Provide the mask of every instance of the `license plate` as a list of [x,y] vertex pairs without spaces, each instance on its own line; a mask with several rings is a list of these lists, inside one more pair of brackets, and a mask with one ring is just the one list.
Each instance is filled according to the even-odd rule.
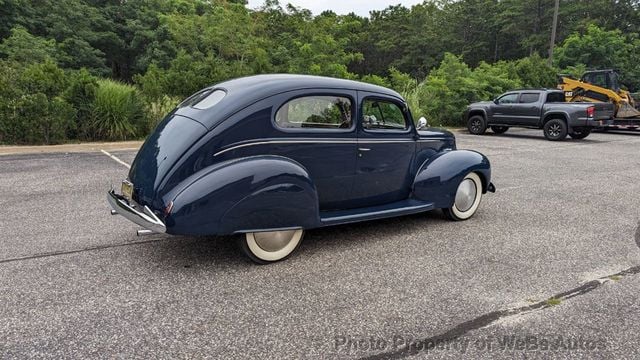
[[121,190],[122,194],[127,200],[131,200],[132,199],[133,189],[133,184],[130,182],[126,180],[125,179],[122,183]]

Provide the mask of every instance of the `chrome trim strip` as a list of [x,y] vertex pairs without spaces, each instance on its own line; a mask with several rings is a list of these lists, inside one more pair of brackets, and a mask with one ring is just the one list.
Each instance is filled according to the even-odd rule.
[[421,142],[427,142],[440,141],[444,140],[440,138],[428,139],[420,139],[416,140],[412,139],[348,139],[308,138],[310,139],[282,140],[268,140],[251,142],[241,143],[237,145],[233,145],[225,149],[219,151],[213,155],[215,157],[227,152],[241,148],[258,145],[275,144],[314,144],[318,143],[323,144],[367,144],[390,143]]
[[157,233],[166,233],[166,225],[145,205],[142,213],[129,204],[123,199],[116,195],[114,191],[110,190],[108,193],[107,199],[113,210],[119,215],[121,215],[134,223],[147,229]]

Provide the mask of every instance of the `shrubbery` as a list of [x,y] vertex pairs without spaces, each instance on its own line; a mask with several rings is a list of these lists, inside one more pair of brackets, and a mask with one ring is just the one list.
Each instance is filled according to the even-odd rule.
[[438,67],[434,68],[422,82],[418,82],[409,75],[401,72],[394,68],[389,69],[389,76],[385,78],[375,75],[368,75],[361,77],[362,81],[393,88],[404,96],[413,112],[414,120],[424,115],[431,125],[442,126],[464,126],[462,119],[463,112],[467,105],[473,102],[490,100],[507,91],[517,88],[552,88],[556,86],[558,70],[548,65],[547,61],[536,54],[529,57],[514,61],[500,61],[493,64],[482,62],[473,69],[463,62],[462,57],[446,53],[443,60]]
[[549,65],[538,55],[510,62],[502,61],[492,64],[482,63],[474,69],[465,64],[460,57],[447,53],[439,67],[432,70],[424,81],[414,85],[405,75],[391,72],[391,78],[402,79],[393,84],[406,98],[416,119],[424,115],[431,125],[448,126],[463,126],[462,115],[464,110],[468,104],[478,101],[491,100],[503,92],[520,87],[555,87],[557,70]]
[[[174,69],[164,70],[152,63],[144,75],[134,76],[134,85],[96,77],[84,69],[64,71],[47,56],[43,62],[22,64],[15,61],[0,61],[0,143],[25,144],[53,144],[73,140],[89,141],[94,140],[122,140],[143,138],[150,133],[160,120],[176,106],[182,98],[199,89],[214,82],[204,75],[193,78],[185,75],[181,82],[175,83],[181,74]],[[394,68],[389,69],[388,76],[371,75],[363,76],[359,80],[393,88],[405,96],[416,118],[423,116],[427,117],[431,125],[448,126],[462,126],[461,115],[467,105],[472,102],[491,99],[507,90],[520,87],[551,87],[555,85],[557,70],[547,65],[545,60],[536,55],[515,61],[503,61],[492,64],[482,63],[475,68],[468,67],[459,56],[446,53],[443,60],[421,83]],[[220,81],[211,64],[209,76]],[[191,72],[186,64],[183,73]]]
[[148,135],[161,119],[177,105],[179,98],[171,97],[155,91],[148,86],[140,88],[108,79],[101,79],[91,75],[86,69],[64,71],[49,57],[41,63],[22,64],[14,61],[0,61],[0,143],[9,144],[55,144],[73,140],[89,141],[94,140],[122,140],[143,138]]

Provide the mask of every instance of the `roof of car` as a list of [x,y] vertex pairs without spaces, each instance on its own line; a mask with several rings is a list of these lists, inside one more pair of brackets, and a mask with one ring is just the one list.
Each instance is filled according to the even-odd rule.
[[271,94],[286,91],[310,88],[321,88],[344,89],[356,90],[372,92],[393,96],[401,98],[401,95],[395,91],[381,86],[350,80],[327,77],[307,75],[281,74],[269,74],[265,75],[258,75],[233,79],[214,85],[213,88],[222,88],[232,92],[248,92],[259,96],[260,93]]
[[[200,91],[180,104],[174,114],[185,116],[200,122],[206,127],[211,129],[244,107],[275,95],[290,91],[310,89],[332,89],[370,92],[402,99],[401,95],[390,89],[381,86],[349,80],[325,77],[305,75],[276,74],[258,75],[234,79],[219,83],[206,88]],[[218,89],[224,90],[226,94],[215,106],[202,110],[192,106],[189,99],[194,99],[205,91],[212,91]]]

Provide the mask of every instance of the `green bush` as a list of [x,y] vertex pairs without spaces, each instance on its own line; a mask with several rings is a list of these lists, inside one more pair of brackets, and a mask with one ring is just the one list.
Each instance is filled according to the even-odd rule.
[[46,60],[42,63],[29,64],[25,67],[15,62],[0,62],[0,142],[15,144],[51,144],[63,142],[67,139],[67,135],[75,126],[74,122],[75,110],[72,105],[63,99],[60,95],[66,84],[65,74],[52,60]]
[[136,74],[133,79],[145,98],[151,101],[157,101],[165,95],[167,91],[167,81],[165,73],[155,64],[151,64],[148,68],[144,75]]
[[92,120],[92,133],[94,139],[108,140],[124,140],[134,138],[139,135],[138,130],[141,125],[143,118],[144,111],[142,102],[139,100],[135,87],[111,80],[99,80],[91,112]]
[[[414,117],[426,116],[431,125],[442,126],[465,126],[462,116],[466,107],[472,102],[491,100],[502,93],[512,89],[522,87],[525,81],[527,85],[539,87],[550,82],[552,69],[546,65],[540,70],[533,70],[539,66],[540,59],[523,60],[516,62],[498,62],[494,64],[481,63],[478,67],[472,69],[464,63],[460,57],[447,53],[439,67],[432,70],[426,79],[415,88],[408,87],[403,93],[414,112]],[[536,74],[544,74],[539,79]]]
[[72,106],[59,96],[51,99],[41,93],[26,95],[9,102],[9,112],[5,112],[2,123],[2,141],[7,143],[18,144],[55,144],[63,142],[67,139],[66,134],[68,130],[74,126],[73,119],[75,112]]
[[179,104],[181,100],[179,98],[171,97],[165,95],[158,99],[158,100],[147,102],[144,107],[145,112],[144,117],[144,121],[140,129],[140,134],[145,135],[150,134],[161,120]]
[[69,85],[63,94],[64,99],[73,106],[76,111],[75,122],[74,128],[69,132],[68,137],[75,139],[89,139],[92,132],[92,111],[98,86],[98,78],[93,76],[84,68],[79,71],[69,73]]

